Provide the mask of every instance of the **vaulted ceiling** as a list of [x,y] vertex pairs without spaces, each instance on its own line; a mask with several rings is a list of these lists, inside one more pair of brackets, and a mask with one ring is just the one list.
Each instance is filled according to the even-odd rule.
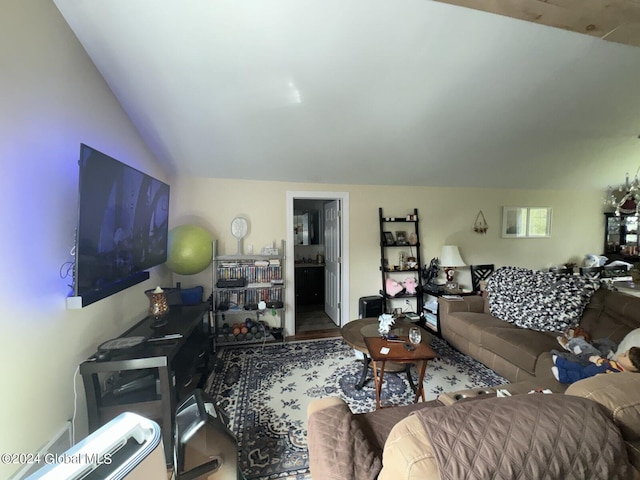
[[626,171],[633,175],[640,164],[640,3],[636,0],[562,0],[548,3],[532,0],[451,0],[455,5],[424,0],[117,0],[104,1],[53,0],[153,152],[171,173],[194,176],[348,184],[369,184],[551,189],[568,187],[598,189],[622,181]]

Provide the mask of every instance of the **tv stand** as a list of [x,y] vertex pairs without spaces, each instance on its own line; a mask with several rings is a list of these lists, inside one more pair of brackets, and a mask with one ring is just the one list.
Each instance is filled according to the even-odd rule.
[[[174,417],[177,406],[193,389],[202,387],[208,375],[208,362],[211,351],[209,314],[209,302],[193,306],[172,306],[166,317],[167,323],[161,327],[153,327],[154,318],[149,316],[125,332],[119,337],[143,336],[147,338],[175,334],[182,335],[168,340],[146,342],[133,348],[111,352],[107,360],[99,360],[98,352],[79,366],[86,393],[89,433],[93,432],[124,411],[130,411],[156,421],[161,428],[166,460],[169,467],[173,464]],[[114,378],[123,378],[125,382],[109,382]]]

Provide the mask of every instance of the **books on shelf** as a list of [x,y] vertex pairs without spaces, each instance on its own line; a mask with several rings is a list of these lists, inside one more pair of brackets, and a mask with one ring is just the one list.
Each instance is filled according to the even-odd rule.
[[426,324],[432,327],[437,328],[437,322],[438,324],[437,315],[434,313],[426,311],[424,316]]
[[413,312],[405,312],[404,314],[407,319],[411,322],[415,322],[419,321],[420,317],[419,315]]
[[443,295],[442,298],[452,301],[461,301],[463,300],[462,296],[458,295]]
[[425,302],[424,307],[425,309],[435,313],[438,311],[438,305],[437,300],[433,300]]

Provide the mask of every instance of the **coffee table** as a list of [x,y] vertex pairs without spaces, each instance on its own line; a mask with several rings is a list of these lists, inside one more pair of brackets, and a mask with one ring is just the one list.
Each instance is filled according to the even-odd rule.
[[[388,361],[408,365],[421,363],[419,371],[418,382],[414,404],[421,398],[425,401],[423,382],[427,364],[429,360],[436,358],[436,354],[426,343],[410,344],[407,336],[399,336],[399,340],[403,340],[403,343],[391,342],[384,338],[377,336],[375,337],[365,337],[364,340],[368,349],[369,355],[373,361],[373,373],[376,390],[376,409],[383,408],[380,403],[381,392],[386,363]],[[405,348],[405,345],[409,345],[411,349]],[[380,364],[379,372],[376,364]]]
[[[379,336],[378,327],[379,323],[377,317],[359,319],[348,322],[341,330],[342,336],[346,343],[364,355],[361,377],[355,388],[359,390],[363,388],[367,381],[367,375],[370,362],[369,351],[365,343],[364,337],[374,337]],[[405,319],[399,318],[395,323],[391,329],[390,334],[407,338],[410,327],[417,325]],[[386,366],[386,372],[397,372],[406,371],[408,380],[412,389],[416,391],[417,389],[410,374],[410,364],[388,362]],[[428,346],[431,340],[430,336],[426,330],[422,328],[422,343]]]

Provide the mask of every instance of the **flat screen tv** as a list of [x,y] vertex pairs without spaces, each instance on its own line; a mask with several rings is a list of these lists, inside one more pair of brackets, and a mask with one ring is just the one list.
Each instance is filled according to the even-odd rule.
[[123,290],[150,277],[147,269],[165,262],[167,257],[169,198],[170,189],[168,185],[86,145],[81,144],[79,167],[79,209],[76,239],[74,277],[74,295],[81,298],[81,307]]

